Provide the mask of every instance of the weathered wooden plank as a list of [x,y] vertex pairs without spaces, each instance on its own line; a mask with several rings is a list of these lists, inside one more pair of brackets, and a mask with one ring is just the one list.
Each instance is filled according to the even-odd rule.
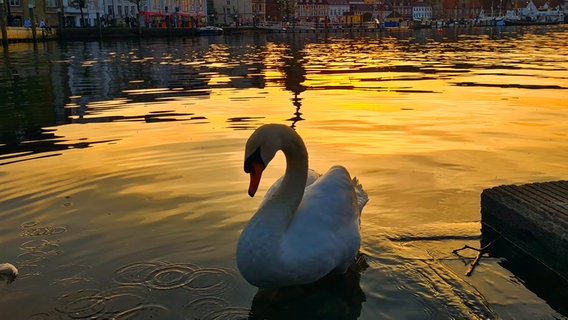
[[[561,185],[563,184],[558,184],[555,182],[550,182],[552,183],[542,185],[543,189],[547,191],[552,195],[556,196],[556,198],[560,201],[562,201],[562,197],[568,194],[568,184],[565,184],[565,186]],[[566,207],[566,204],[562,205]]]
[[524,185],[523,188],[515,187],[517,188],[506,186],[512,195],[518,197],[520,201],[530,202],[534,206],[540,209],[545,210],[545,213],[558,214],[562,215],[566,213],[562,206],[558,205],[558,199],[553,197],[548,193],[543,190],[541,185],[536,186],[528,184],[530,185]]
[[548,190],[542,184],[537,186],[531,185],[526,185],[526,191],[531,191],[534,195],[534,199],[540,202],[542,207],[546,207],[557,212],[558,214],[567,216],[568,212],[563,205],[566,203],[565,199]]
[[568,280],[568,181],[555,181],[553,182],[536,183],[521,185],[505,185],[483,190],[481,197],[481,205],[482,223],[492,228],[509,241],[523,250],[544,264],[564,278]]

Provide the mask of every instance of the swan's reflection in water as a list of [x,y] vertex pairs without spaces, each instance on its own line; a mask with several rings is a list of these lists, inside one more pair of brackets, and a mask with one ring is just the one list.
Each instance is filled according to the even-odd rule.
[[312,284],[279,288],[263,288],[259,290],[253,299],[249,319],[254,320],[265,319],[269,320],[282,319],[335,319],[339,320],[356,319],[360,316],[362,305],[366,297],[360,286],[360,274],[368,267],[363,255],[359,254],[356,260],[345,274],[338,275],[332,274]]

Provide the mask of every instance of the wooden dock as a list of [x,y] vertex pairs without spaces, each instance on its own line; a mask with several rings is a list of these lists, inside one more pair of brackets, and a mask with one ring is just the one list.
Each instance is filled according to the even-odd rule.
[[553,181],[555,182],[534,183],[522,185],[505,185],[483,190],[481,197],[481,206],[482,224],[494,230],[507,240],[539,261],[563,278],[568,280],[568,181]]

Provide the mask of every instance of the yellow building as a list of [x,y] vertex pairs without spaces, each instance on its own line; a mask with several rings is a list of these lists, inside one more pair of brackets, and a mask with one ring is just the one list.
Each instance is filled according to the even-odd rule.
[[42,20],[49,25],[58,25],[58,5],[56,0],[3,0],[6,2],[4,11],[7,18],[7,26],[24,26],[26,20],[32,21],[30,13],[33,13],[33,20],[37,26],[40,22]]

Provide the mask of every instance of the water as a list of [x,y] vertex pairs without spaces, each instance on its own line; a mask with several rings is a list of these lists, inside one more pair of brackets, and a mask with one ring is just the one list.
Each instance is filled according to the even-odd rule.
[[[451,30],[389,31],[382,34],[325,35],[317,34],[202,37],[193,39],[57,43],[40,44],[36,52],[30,44],[11,44],[9,54],[0,57],[0,261],[17,265],[21,274],[12,284],[0,284],[0,319],[156,318],[161,319],[323,318],[330,319],[566,318],[567,284],[531,263],[529,257],[507,258],[497,252],[483,258],[470,277],[464,275],[476,252],[464,251],[462,259],[450,252],[465,245],[481,246],[479,195],[483,189],[502,184],[568,179],[566,160],[568,153],[568,27],[555,27]],[[272,182],[284,172],[283,156],[277,156],[265,173],[256,198],[247,196],[248,177],[242,170],[244,143],[255,127],[268,122],[292,124],[307,143],[312,168],[322,172],[334,164],[344,164],[361,182],[371,198],[362,214],[362,260],[357,271],[333,281],[300,290],[260,291],[245,282],[236,269],[234,254],[238,236]]]

